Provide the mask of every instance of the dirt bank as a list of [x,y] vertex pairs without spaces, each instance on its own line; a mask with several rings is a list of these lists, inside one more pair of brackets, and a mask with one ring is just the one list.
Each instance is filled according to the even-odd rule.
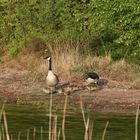
[[[120,110],[126,110],[128,109],[135,110],[138,104],[140,104],[140,89],[129,89],[129,86],[124,84],[119,85],[119,84],[112,81],[111,80],[108,87],[105,87],[99,90],[92,91],[84,90],[77,91],[69,95],[69,99],[75,104],[75,103],[79,104],[79,94],[81,95],[83,100],[84,108],[89,109],[104,110],[111,110],[115,111]],[[1,68],[3,69],[0,69],[0,99],[1,103],[5,101],[5,102],[10,103],[17,103],[18,97],[21,95],[29,96],[30,95],[38,96],[42,95],[43,96],[44,94],[42,90],[43,87],[45,87],[45,80],[43,79],[39,81],[27,80],[27,76],[30,72],[26,70],[18,70],[5,68]],[[54,95],[56,98],[56,100],[61,100],[63,95],[59,94],[60,95]]]

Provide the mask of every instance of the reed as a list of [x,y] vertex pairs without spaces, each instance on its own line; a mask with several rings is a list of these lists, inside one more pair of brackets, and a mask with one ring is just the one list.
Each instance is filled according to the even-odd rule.
[[89,138],[88,134],[89,128],[89,124],[90,120],[89,117],[88,117],[85,128],[85,135],[84,140],[88,140],[88,136]]
[[[49,111],[49,140],[59,140],[60,136],[60,131],[61,130],[57,131],[58,127],[57,129],[57,125],[58,121],[57,123],[58,118],[57,115],[52,115],[52,107],[53,103],[52,105],[53,99],[53,95],[52,97],[53,91],[51,88],[50,100]],[[64,106],[66,107],[66,105]],[[66,112],[66,108],[65,109]]]
[[50,106],[49,111],[49,140],[51,140],[52,134],[52,96],[53,92],[51,88],[50,99],[50,103],[49,108]]
[[[65,131],[66,113],[67,108],[68,96],[65,96],[65,101],[63,110],[63,114],[62,125],[59,129],[58,126],[58,116],[56,115],[52,115],[52,107],[51,108],[50,113],[51,111],[49,118],[51,115],[51,129],[50,140],[60,140],[60,136],[62,131],[62,139],[65,140],[66,140]],[[86,118],[85,112],[83,107],[83,103],[81,95],[80,97],[80,102],[81,110],[83,118],[83,119],[85,130],[84,140],[92,140],[93,138],[93,131],[94,121],[92,121],[88,115]],[[14,138],[12,134],[9,134],[8,127],[8,125],[5,111],[4,110],[4,106],[3,106],[0,113],[1,113],[1,119],[3,119],[3,122],[1,122],[0,139],[1,140],[14,140]],[[139,104],[136,112],[135,123],[135,140],[138,140],[138,126],[139,108]],[[106,133],[109,123],[108,121],[107,121],[103,132],[101,140],[104,140],[105,138]],[[37,130],[35,129],[37,128],[33,128],[33,140],[35,140]],[[43,140],[43,128],[41,125],[41,129],[40,131],[41,135],[40,136],[40,140]],[[30,138],[30,129],[27,130],[27,135],[26,139],[29,140]],[[20,133],[19,131],[17,140],[20,140],[21,138],[21,131]],[[51,103],[50,105],[52,106],[52,103],[50,102]],[[52,94],[49,95],[52,96]],[[51,96],[50,100],[52,98]]]
[[34,128],[33,131],[33,140],[35,140],[36,130],[36,128]]
[[86,125],[86,119],[84,110],[82,100],[81,95],[80,97],[80,105],[82,113],[84,124],[85,127]]
[[5,135],[4,128],[4,124],[2,124],[2,139],[5,140],[6,140]]
[[65,101],[64,105],[63,114],[62,126],[62,130],[63,140],[67,139],[65,137],[65,124],[66,112],[67,104],[68,96],[66,95],[65,97]]
[[1,131],[2,128],[0,126],[0,140],[2,140],[2,129]]
[[28,129],[27,132],[27,140],[31,139],[30,138],[30,129]]
[[107,128],[109,124],[109,122],[107,122],[104,129],[103,133],[102,138],[101,140],[104,140]]
[[83,104],[81,96],[80,97],[80,105],[82,113],[84,123],[85,131],[84,140],[92,140],[92,139],[93,125],[94,121],[91,121],[89,117],[89,115],[87,119],[86,118],[83,106]]
[[53,129],[52,134],[52,140],[57,140],[57,115],[55,115],[54,118],[53,124],[53,128],[52,131]]
[[6,115],[5,111],[3,111],[4,126],[6,135],[6,139],[9,140],[10,140],[10,136],[9,135],[7,122]]
[[136,112],[135,125],[135,140],[138,140],[138,123],[139,111],[139,104]]
[[4,107],[4,104],[3,104],[1,109],[0,112],[0,140],[2,140],[3,133],[1,132],[3,132],[2,119]]
[[94,121],[92,121],[89,126],[89,140],[92,140],[93,132]]
[[60,139],[61,129],[62,128],[59,128],[57,136],[57,140],[59,140]]
[[18,140],[20,140],[21,136],[21,132],[18,132]]
[[41,126],[40,132],[41,136],[40,134],[40,139],[43,140],[43,126]]

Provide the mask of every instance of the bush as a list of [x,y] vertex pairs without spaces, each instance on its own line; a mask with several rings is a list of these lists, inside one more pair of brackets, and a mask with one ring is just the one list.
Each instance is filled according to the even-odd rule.
[[110,53],[113,59],[127,58],[129,60],[134,60],[138,62],[140,59],[140,9],[140,2],[135,0],[134,1],[130,0],[126,1],[118,0],[80,0],[62,0],[30,0],[20,1],[22,0],[8,1],[4,0],[0,2],[0,10],[1,17],[0,22],[2,26],[0,26],[0,44],[2,43],[7,45],[11,48],[13,52],[17,52],[16,46],[12,47],[10,46],[12,40],[21,41],[25,41],[33,37],[41,39],[48,43],[52,43],[56,41],[63,43],[71,43],[75,44],[78,43],[82,45],[88,46],[91,51],[95,54],[100,55],[106,55],[106,53]]

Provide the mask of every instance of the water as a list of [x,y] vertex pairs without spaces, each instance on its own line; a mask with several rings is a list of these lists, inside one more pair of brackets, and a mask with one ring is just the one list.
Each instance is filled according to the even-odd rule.
[[[20,139],[22,140],[26,140],[27,138],[27,133],[29,133],[29,139],[31,140],[35,138],[35,140],[44,140],[48,139],[48,116],[46,116],[44,111],[33,106],[13,105],[6,105],[5,108],[8,123],[8,127],[10,135],[13,139],[17,139],[19,132],[21,135]],[[94,120],[93,135],[93,140],[101,140],[103,131],[105,126],[106,122],[109,121],[109,125],[106,133],[105,140],[134,140],[134,136],[135,130],[134,131],[135,125],[135,115],[130,114],[126,114],[106,113],[99,113],[95,112],[91,114],[90,115],[90,120]],[[66,136],[66,140],[80,140],[84,139],[84,125],[82,117],[82,114],[78,113],[71,112],[67,117],[66,115],[66,126],[65,124],[66,131],[65,129]],[[61,121],[62,117],[60,115],[58,118],[58,127],[62,126],[61,125]],[[140,138],[140,129],[139,127],[138,133],[139,135],[139,140]],[[35,136],[33,136],[33,131],[35,131]],[[43,133],[41,136],[41,131],[43,131]],[[139,123],[138,127],[139,126],[140,126],[140,121]]]

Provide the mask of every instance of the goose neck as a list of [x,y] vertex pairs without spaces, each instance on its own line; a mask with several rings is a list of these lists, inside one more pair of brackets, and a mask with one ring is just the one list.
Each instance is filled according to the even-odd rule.
[[52,62],[50,57],[49,62],[49,70],[52,70]]

